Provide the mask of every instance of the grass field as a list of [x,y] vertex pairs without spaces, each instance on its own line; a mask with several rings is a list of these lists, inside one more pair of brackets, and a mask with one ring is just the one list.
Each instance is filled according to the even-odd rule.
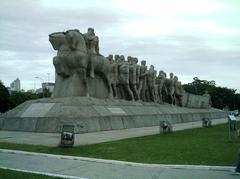
[[57,177],[52,177],[38,174],[34,174],[22,172],[10,170],[2,169],[0,167],[0,175],[1,179],[18,179],[16,178],[23,179],[61,179]]
[[[146,163],[178,164],[216,165],[228,165],[232,166],[236,164],[238,150],[240,147],[240,138],[230,141],[228,139],[228,127],[226,123],[208,128],[201,128],[186,130],[164,135],[156,135],[134,138],[98,144],[79,146],[72,148],[68,148],[50,147],[27,145],[16,144],[0,143],[0,148],[20,150],[38,152],[56,154],[91,157],[106,159],[110,159]],[[240,124],[238,121],[238,127]]]

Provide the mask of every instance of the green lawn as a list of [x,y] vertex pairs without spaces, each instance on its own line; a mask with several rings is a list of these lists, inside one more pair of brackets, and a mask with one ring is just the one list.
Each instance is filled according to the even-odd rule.
[[[41,146],[24,145],[16,144],[0,143],[0,148],[20,150],[39,152],[45,153],[69,155],[90,157],[106,159],[111,159],[135,162],[150,163],[175,164],[187,164],[210,165],[236,165],[237,153],[240,146],[240,140],[239,138],[231,142],[228,139],[228,128],[227,124],[210,127],[212,128],[200,128],[181,131],[165,135],[156,135],[134,138],[98,144],[80,146],[72,148],[47,147]],[[240,124],[238,121],[238,127]]]
[[0,178],[3,179],[18,179],[16,178],[23,179],[61,179],[57,177],[53,177],[37,174],[33,174],[29,173],[21,172],[11,170],[1,169],[0,167]]

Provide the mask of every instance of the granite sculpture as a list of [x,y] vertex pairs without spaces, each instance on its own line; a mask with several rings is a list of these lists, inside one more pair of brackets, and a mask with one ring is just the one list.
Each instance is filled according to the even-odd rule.
[[185,92],[182,87],[181,83],[173,73],[170,72],[169,79],[164,71],[160,70],[158,75],[152,64],[148,69],[145,59],[141,61],[141,65],[138,64],[138,58],[130,56],[128,56],[127,61],[123,55],[109,55],[107,58],[100,54],[99,47],[99,38],[95,33],[93,28],[88,28],[87,33],[82,33],[77,29],[72,29],[65,32],[56,32],[49,35],[49,40],[57,54],[53,59],[53,64],[55,68],[56,76],[55,86],[53,94],[53,97],[89,96],[98,98],[121,99],[133,101],[142,101],[158,103],[167,103],[174,105],[183,106],[183,96]]

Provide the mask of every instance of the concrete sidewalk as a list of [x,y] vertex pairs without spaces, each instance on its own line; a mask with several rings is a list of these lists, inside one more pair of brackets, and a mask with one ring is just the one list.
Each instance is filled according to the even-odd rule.
[[[156,126],[152,127],[134,128],[128,129],[108,131],[104,131],[91,133],[77,134],[75,136],[75,146],[78,145],[92,144],[123,139],[150,135],[159,134],[159,126]],[[56,133],[37,133],[27,132],[5,131],[0,131],[0,142],[16,143],[25,144],[37,145],[52,146],[56,146],[59,144],[60,140],[60,134]],[[197,122],[193,122],[174,124],[173,126],[173,130],[176,131],[181,130],[201,127],[203,122],[199,121],[195,121]],[[227,119],[225,118],[221,118],[223,119],[218,119],[212,120],[212,124],[214,125],[218,124],[227,123]],[[239,116],[236,120],[240,120]]]
[[200,179],[210,179],[214,178],[221,179],[234,179],[239,178],[239,175],[232,175],[234,167],[205,166],[179,165],[145,164],[110,160],[95,159],[80,157],[76,157],[57,155],[46,154],[0,149],[0,168],[7,168],[36,173],[40,173],[55,176],[53,175],[75,178],[107,179],[126,179],[130,178],[145,179],[151,178],[158,179],[160,178],[165,179],[176,179],[174,178],[183,179],[189,178]]

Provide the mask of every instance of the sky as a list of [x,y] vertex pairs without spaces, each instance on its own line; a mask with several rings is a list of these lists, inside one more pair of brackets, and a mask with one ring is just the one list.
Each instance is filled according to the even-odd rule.
[[18,77],[21,81],[21,87],[26,90],[40,88],[40,83],[49,81],[54,82],[55,75],[52,59],[56,54],[48,40],[48,35],[54,32],[65,31],[69,29],[79,29],[82,33],[86,33],[88,27],[93,27],[97,36],[99,36],[100,53],[107,57],[110,54],[121,54],[126,56],[131,56],[138,57],[139,61],[146,60],[148,66],[154,65],[156,70],[164,70],[168,75],[171,71],[176,75],[182,83],[188,83],[192,82],[194,77],[205,80],[215,80],[218,87],[219,86],[236,89],[240,93],[240,80],[239,76],[240,62],[240,0],[234,0],[156,0],[39,0],[1,0],[0,5],[0,80],[7,86]]

